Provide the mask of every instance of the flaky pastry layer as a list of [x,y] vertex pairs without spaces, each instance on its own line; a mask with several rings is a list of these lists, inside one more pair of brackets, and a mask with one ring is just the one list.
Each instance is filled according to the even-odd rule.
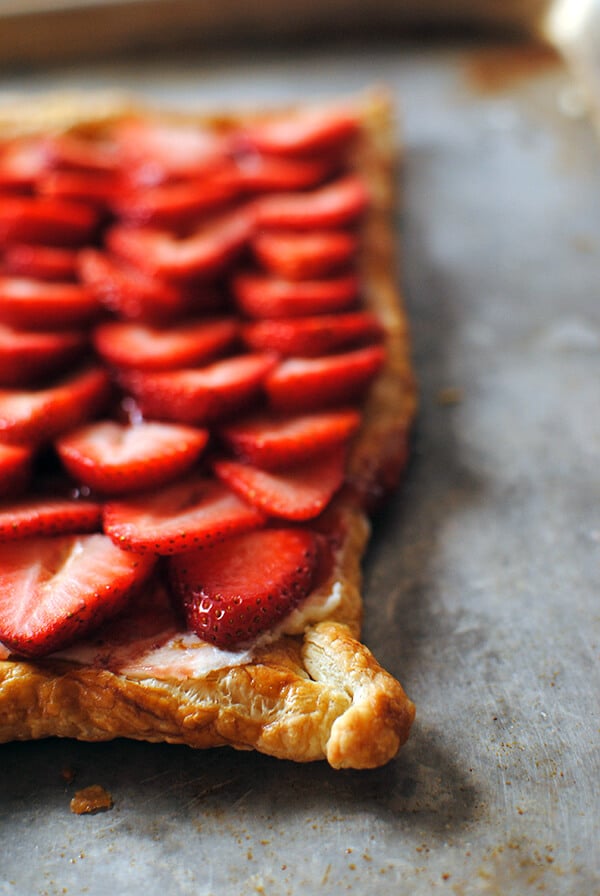
[[[252,661],[183,680],[133,677],[51,658],[35,661],[11,659],[0,662],[0,742],[58,736],[97,742],[118,737],[186,744],[200,748],[228,745],[238,749],[254,749],[276,757],[298,761],[326,759],[335,768],[371,768],[391,760],[408,736],[415,709],[398,682],[378,664],[370,651],[359,641],[362,609],[360,564],[369,535],[368,512],[396,483],[408,456],[408,442],[416,401],[405,312],[397,289],[391,221],[395,157],[390,104],[385,96],[378,93],[355,101],[363,126],[353,162],[367,182],[373,199],[364,225],[361,263],[365,305],[380,317],[386,332],[387,360],[365,403],[363,424],[349,458],[348,483],[327,513],[344,521],[339,564],[340,599],[328,620],[308,626],[302,636],[284,636],[255,650]],[[27,102],[0,110],[0,135],[14,136],[26,133],[101,129],[106,122],[130,114],[160,115],[115,97],[90,98],[69,96]],[[223,116],[193,120],[226,125],[266,115],[258,112],[250,117]]]

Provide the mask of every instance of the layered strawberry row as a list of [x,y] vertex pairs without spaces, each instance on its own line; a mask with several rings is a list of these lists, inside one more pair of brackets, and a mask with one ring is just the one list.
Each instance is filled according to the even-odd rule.
[[333,498],[343,486],[349,446],[361,423],[361,402],[385,360],[382,325],[362,304],[359,266],[361,222],[369,204],[368,190],[351,163],[361,125],[347,109],[315,109],[242,127],[223,124],[214,128],[128,117],[94,131],[15,139],[0,148],[0,640],[16,655],[42,656],[61,650],[132,606],[152,609],[156,587],[167,594],[188,630],[220,648],[232,650],[274,627],[322,583],[331,565],[331,534],[321,522]]

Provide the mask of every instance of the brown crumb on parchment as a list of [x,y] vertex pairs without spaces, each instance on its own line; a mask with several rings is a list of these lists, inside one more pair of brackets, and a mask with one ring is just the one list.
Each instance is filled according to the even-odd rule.
[[87,814],[110,810],[113,805],[112,797],[101,785],[92,785],[81,790],[77,791],[71,801],[70,806],[71,812],[78,815]]

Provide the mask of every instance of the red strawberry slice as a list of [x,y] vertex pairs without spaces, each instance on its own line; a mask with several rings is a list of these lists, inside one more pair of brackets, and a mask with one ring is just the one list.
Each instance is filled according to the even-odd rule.
[[353,274],[324,280],[286,280],[257,273],[243,273],[233,278],[232,289],[238,306],[245,315],[256,318],[295,317],[305,315],[334,313],[348,309],[355,304],[359,291],[359,278]]
[[74,331],[47,332],[21,331],[0,324],[0,387],[15,387],[28,386],[46,376],[52,376],[64,370],[66,366],[81,356],[87,344],[87,337],[85,333]]
[[127,319],[157,322],[164,322],[172,320],[186,311],[189,303],[189,297],[180,289],[174,285],[143,273],[134,267],[126,265],[107,254],[90,249],[81,251],[79,258],[79,271],[81,278],[102,305],[119,316]]
[[383,329],[376,316],[368,312],[355,312],[345,314],[302,317],[291,319],[282,318],[259,321],[244,325],[242,329],[242,338],[249,348],[257,351],[270,350],[284,356],[315,357],[341,349],[377,341],[383,339]]
[[39,179],[38,192],[43,195],[60,199],[86,202],[101,209],[107,208],[122,187],[120,179],[114,173],[62,170],[50,171]]
[[49,165],[54,168],[71,169],[76,172],[98,174],[114,173],[117,169],[120,161],[118,153],[118,147],[111,141],[96,139],[90,139],[72,134],[61,134],[46,138],[44,145],[45,154]]
[[121,385],[136,397],[144,417],[192,424],[203,424],[228,417],[255,400],[260,395],[264,381],[275,364],[274,356],[265,354],[248,354],[220,361],[206,367],[156,373],[149,373],[141,371],[122,371],[120,378]]
[[220,168],[223,164],[224,141],[219,134],[195,126],[161,123],[148,120],[131,120],[116,126],[113,134],[121,159],[123,168],[136,183],[149,185],[184,177],[198,177]]
[[340,107],[314,107],[283,117],[258,123],[245,132],[245,139],[262,152],[290,156],[304,156],[328,151],[346,144],[357,134],[359,127],[357,116],[350,110]]
[[97,367],[91,367],[70,374],[49,387],[32,391],[0,390],[0,436],[3,441],[11,443],[32,444],[50,441],[69,429],[81,424],[102,410],[110,395],[110,381],[105,371]]
[[14,242],[39,243],[51,246],[79,246],[92,236],[97,223],[97,214],[89,205],[45,196],[12,196],[3,198],[0,204],[0,242]]
[[276,410],[284,412],[313,410],[350,402],[360,397],[380,370],[385,360],[385,349],[378,345],[336,355],[312,359],[286,359],[268,376],[265,384],[271,406]]
[[37,245],[19,244],[14,244],[6,247],[4,251],[3,264],[4,272],[13,276],[30,278],[35,280],[58,281],[70,281],[75,279],[77,267],[77,254],[75,250]]
[[318,159],[303,160],[280,158],[272,156],[264,156],[254,152],[239,154],[236,160],[240,187],[247,192],[256,193],[298,190],[314,187],[321,183],[334,168],[334,164],[326,159]]
[[158,491],[121,501],[107,502],[104,511],[104,531],[120,546],[136,552],[166,555],[192,550],[259,527],[265,524],[265,517],[259,510],[243,501],[224,484],[213,479],[201,477],[189,477],[182,481]]
[[83,326],[89,323],[99,314],[100,306],[94,294],[82,284],[53,282],[16,277],[0,277],[0,320],[17,328],[34,330],[71,329]]
[[186,238],[179,239],[168,232],[154,229],[117,226],[107,234],[107,244],[112,251],[149,275],[177,279],[195,277],[211,277],[221,272],[241,251],[248,244],[252,231],[252,217],[247,210],[238,210],[205,224]]
[[15,652],[32,656],[42,656],[64,647],[106,619],[123,609],[131,596],[148,577],[155,562],[153,557],[142,557],[120,550],[105,535],[94,534],[31,539],[0,545],[0,640]]
[[291,417],[280,417],[263,413],[239,423],[232,424],[222,429],[221,434],[226,443],[241,460],[264,469],[275,469],[300,463],[348,442],[360,425],[360,414],[352,408]]
[[285,279],[296,280],[309,280],[323,278],[335,273],[346,266],[355,258],[358,248],[358,242],[355,236],[341,231],[320,231],[311,233],[265,232],[257,234],[253,241],[253,248],[258,261],[270,272]]
[[124,220],[141,225],[150,225],[158,227],[177,228],[187,225],[201,214],[223,208],[235,198],[239,192],[239,181],[235,175],[227,175],[223,174],[211,178],[164,184],[137,190],[125,191],[118,195],[113,203],[113,210]]
[[140,423],[133,426],[126,426],[110,421],[101,421],[74,430],[59,439],[56,446],[60,457],[68,472],[79,482],[102,493],[119,495],[156,487],[165,484],[186,472],[194,465],[208,441],[208,431],[170,424]]
[[223,649],[231,649],[250,641],[262,632],[272,629],[311,592],[316,575],[319,556],[319,538],[309,530],[291,529],[268,529],[236,536],[225,543],[174,557],[170,562],[171,582],[182,603],[188,626],[201,638]]
[[225,352],[236,341],[238,326],[233,318],[213,319],[190,320],[178,326],[162,329],[129,322],[111,322],[97,326],[94,335],[94,344],[99,354],[110,365],[148,371],[165,371],[204,365]]
[[25,490],[30,480],[33,451],[30,447],[0,444],[0,496],[5,497],[18,494]]
[[34,139],[32,140],[17,140],[8,144],[0,154],[0,190],[5,191],[24,192],[31,191],[34,187],[38,178],[46,168],[46,152],[42,141]]
[[354,223],[366,209],[369,199],[367,190],[361,178],[355,175],[349,175],[311,192],[299,193],[291,193],[265,197],[258,201],[255,208],[257,224],[262,227],[309,231],[317,229],[340,228]]
[[49,536],[68,534],[80,534],[100,531],[102,521],[102,505],[93,501],[55,497],[44,498],[29,497],[0,504],[0,542],[16,540],[40,535]]
[[228,460],[215,461],[214,468],[217,476],[226,483],[241,497],[268,515],[298,521],[312,519],[320,514],[343,483],[345,464],[345,449],[337,447],[324,454],[274,472],[269,472],[250,465]]

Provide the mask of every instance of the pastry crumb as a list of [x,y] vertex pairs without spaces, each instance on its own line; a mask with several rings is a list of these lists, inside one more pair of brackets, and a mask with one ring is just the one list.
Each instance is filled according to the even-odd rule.
[[437,395],[437,403],[442,406],[453,406],[461,403],[464,399],[464,390],[459,387],[451,386],[440,389]]
[[78,815],[96,813],[94,812],[107,811],[113,807],[113,802],[112,797],[101,785],[93,785],[76,792],[70,803],[71,812]]

